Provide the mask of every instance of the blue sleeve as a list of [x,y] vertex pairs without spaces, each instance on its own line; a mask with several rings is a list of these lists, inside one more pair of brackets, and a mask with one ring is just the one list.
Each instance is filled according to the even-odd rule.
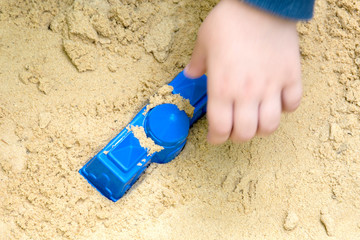
[[275,15],[290,19],[297,20],[308,20],[312,18],[313,14],[314,4],[315,0],[243,0],[248,4],[259,8],[269,12]]

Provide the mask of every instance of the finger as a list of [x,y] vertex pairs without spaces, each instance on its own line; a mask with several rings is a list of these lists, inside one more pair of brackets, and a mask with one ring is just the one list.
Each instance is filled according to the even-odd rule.
[[208,141],[213,144],[220,144],[224,142],[229,138],[232,129],[233,121],[232,123],[233,115],[233,105],[230,100],[215,98],[208,98],[207,113],[207,117],[209,125],[208,134]]
[[281,99],[280,92],[279,92],[272,95],[268,98],[265,98],[261,103],[259,109],[259,120],[258,133],[261,135],[268,135],[274,132],[278,127],[280,122],[281,114]]
[[282,109],[285,111],[291,112],[295,110],[300,104],[302,96],[302,85],[300,79],[299,81],[295,82],[292,84],[285,87],[282,91]]
[[231,135],[231,139],[235,142],[242,142],[247,141],[254,137],[256,133],[258,126],[258,110],[259,106],[258,102],[254,100],[250,101],[244,101],[236,100],[234,108],[234,118],[233,129]]
[[209,125],[208,134],[208,141],[213,144],[219,144],[225,142],[229,137],[232,129],[233,121],[233,99],[226,94],[228,90],[229,86],[226,82],[226,75],[224,72],[225,67],[218,65],[214,64],[210,65],[208,73],[208,92],[207,113],[207,117]]
[[206,60],[205,51],[204,47],[205,48],[204,44],[201,44],[199,39],[198,39],[195,46],[190,62],[185,68],[184,72],[187,77],[192,78],[198,78],[205,74],[206,70],[206,63],[205,58]]

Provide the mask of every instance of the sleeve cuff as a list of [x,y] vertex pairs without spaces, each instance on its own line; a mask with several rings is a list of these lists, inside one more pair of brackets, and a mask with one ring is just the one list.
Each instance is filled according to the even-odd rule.
[[294,20],[309,20],[313,17],[313,13],[315,0],[242,0],[252,6],[257,7],[278,16],[289,19]]

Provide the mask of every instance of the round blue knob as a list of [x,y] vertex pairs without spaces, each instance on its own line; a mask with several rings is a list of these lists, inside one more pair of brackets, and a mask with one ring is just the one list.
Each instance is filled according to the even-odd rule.
[[153,139],[156,144],[163,146],[170,146],[183,143],[188,135],[190,122],[188,117],[184,111],[180,111],[176,105],[172,104],[163,104],[157,106],[150,111],[146,119],[145,130],[148,136]]

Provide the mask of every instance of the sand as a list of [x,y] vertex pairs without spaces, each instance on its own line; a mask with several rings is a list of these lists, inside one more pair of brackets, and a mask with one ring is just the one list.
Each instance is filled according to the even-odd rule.
[[146,133],[143,127],[139,126],[129,126],[131,127],[127,127],[127,130],[132,132],[134,136],[134,137],[138,139],[141,147],[145,149],[147,151],[147,155],[149,156],[156,152],[159,152],[164,149],[163,147],[158,145],[149,137],[147,137]]
[[144,113],[145,114],[150,110],[155,107],[162,104],[167,103],[173,104],[177,106],[179,110],[181,110],[185,112],[190,119],[191,117],[192,119],[195,108],[190,103],[189,99],[187,99],[183,98],[180,94],[174,94],[172,93],[173,89],[173,87],[169,85],[165,85],[161,87],[160,87],[158,91],[152,96],[150,96],[149,100],[149,104],[147,105],[145,110]]
[[211,146],[206,141],[207,121],[204,117],[191,128],[187,144],[181,154],[171,162],[163,165],[153,164],[127,194],[115,204],[102,196],[81,177],[78,170],[124,128],[140,109],[148,103],[148,99],[185,67],[189,61],[199,25],[217,1],[131,1],[102,0],[84,1],[12,1],[0,1],[0,239],[360,239],[360,37],[360,2],[356,0],[317,0],[314,21],[298,25],[301,43],[304,96],[301,106],[295,113],[283,115],[280,128],[269,138],[257,138],[245,144],[226,143],[219,146]]

